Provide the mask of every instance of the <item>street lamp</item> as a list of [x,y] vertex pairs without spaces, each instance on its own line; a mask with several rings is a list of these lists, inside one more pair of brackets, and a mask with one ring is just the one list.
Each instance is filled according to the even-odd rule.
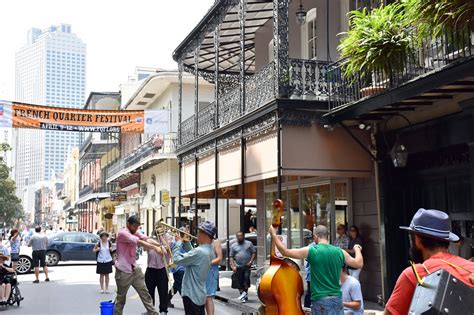
[[300,0],[300,5],[296,12],[296,14],[297,22],[299,26],[303,26],[305,24],[306,18],[307,13],[302,4],[302,0]]

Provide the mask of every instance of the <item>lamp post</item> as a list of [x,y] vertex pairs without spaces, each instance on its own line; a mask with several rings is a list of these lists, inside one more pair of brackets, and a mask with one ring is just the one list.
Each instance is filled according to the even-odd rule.
[[306,21],[306,17],[307,13],[302,4],[302,0],[300,0],[300,5],[296,12],[296,14],[297,22],[299,26],[303,26],[304,25]]

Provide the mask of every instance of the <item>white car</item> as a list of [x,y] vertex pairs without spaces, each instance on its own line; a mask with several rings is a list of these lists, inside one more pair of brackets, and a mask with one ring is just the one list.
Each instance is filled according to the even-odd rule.
[[28,273],[33,270],[32,257],[32,248],[24,245],[20,246],[20,251],[19,260],[17,264],[16,270],[18,274],[24,274]]

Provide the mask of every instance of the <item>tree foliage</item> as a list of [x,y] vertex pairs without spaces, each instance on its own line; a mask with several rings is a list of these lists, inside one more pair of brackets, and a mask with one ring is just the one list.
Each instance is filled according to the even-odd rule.
[[[17,219],[23,218],[23,210],[22,206],[21,201],[15,194],[16,186],[15,182],[10,177],[10,169],[2,159],[0,162],[0,220],[8,225],[12,225]],[[2,143],[0,146],[0,151],[4,151],[3,152],[11,150],[11,148],[7,143]]]

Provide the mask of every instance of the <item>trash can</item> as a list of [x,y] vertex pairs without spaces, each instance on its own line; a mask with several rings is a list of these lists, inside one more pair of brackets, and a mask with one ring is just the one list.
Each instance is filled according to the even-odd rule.
[[103,301],[105,302],[101,302],[100,305],[101,315],[113,315],[114,311],[114,303],[111,301]]

